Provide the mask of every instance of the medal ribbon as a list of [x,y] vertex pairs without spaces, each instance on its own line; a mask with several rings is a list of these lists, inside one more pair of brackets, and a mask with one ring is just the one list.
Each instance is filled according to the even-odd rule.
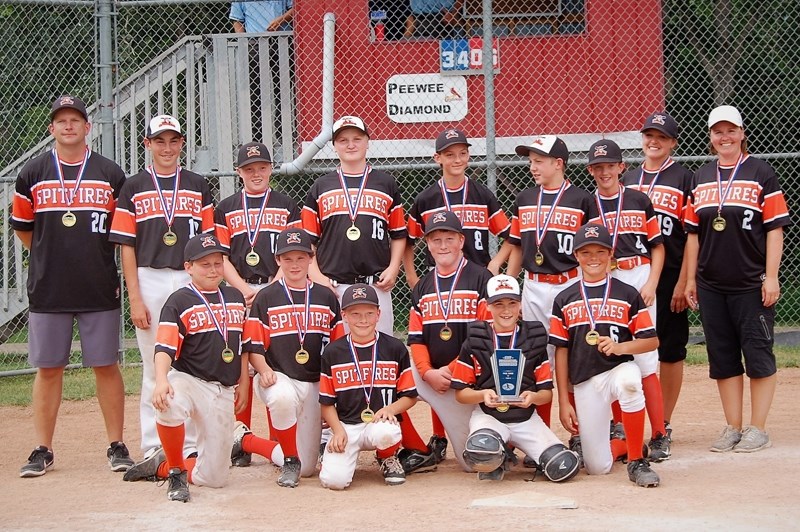
[[283,288],[284,292],[292,307],[292,311],[291,315],[294,319],[296,323],[298,340],[300,344],[301,349],[303,348],[304,340],[308,330],[308,325],[310,313],[310,282],[307,278],[304,297],[304,319],[302,324],[297,310],[289,289],[282,277],[279,282]]
[[[461,221],[462,216],[453,210],[443,178],[439,180],[439,185],[445,205],[447,211],[454,212]],[[468,193],[468,187],[469,179],[465,178],[465,181],[462,190],[461,210],[463,214],[464,205],[466,204]]]
[[[647,192],[646,193],[648,197],[651,197],[653,191],[661,172],[666,168],[672,164],[673,160],[668,156],[666,160],[661,164],[659,168],[656,172],[650,184],[647,188]],[[644,181],[645,169],[643,163],[640,175],[638,186],[639,190],[644,190]]]
[[729,193],[732,184],[745,158],[744,152],[739,157],[735,166],[729,178],[723,195],[721,182],[722,180],[720,170],[719,162],[717,162],[717,173],[718,197],[719,201],[718,210],[718,216],[719,216]]
[[160,185],[154,169],[152,166],[148,166],[148,170],[161,203],[162,209],[167,226],[171,230],[175,216],[177,203],[177,197],[180,185],[181,166],[177,166],[176,171],[171,205],[169,210],[167,209],[167,205],[163,191]]
[[351,225],[355,225],[355,221],[357,216],[361,198],[365,189],[369,173],[370,173],[371,169],[370,165],[366,165],[363,173],[361,177],[361,181],[355,203],[353,204],[349,191],[345,177],[341,169],[341,167],[337,168],[337,174],[347,202],[348,214],[351,220]]
[[252,251],[255,246],[258,236],[260,232],[263,215],[271,193],[271,188],[268,188],[263,197],[261,205],[260,205],[257,219],[254,230],[251,230],[249,216],[249,211],[247,205],[247,198],[245,190],[242,190],[242,205],[244,213],[244,218],[247,237]]
[[540,222],[539,224],[542,208],[542,199],[544,192],[544,188],[540,187],[539,195],[537,201],[536,221],[535,232],[537,252],[541,246],[543,240],[547,233],[553,213],[554,213],[568,185],[568,181],[564,180],[557,192],[556,196],[545,219],[544,224],[540,229]]
[[52,151],[52,155],[57,175],[64,198],[68,209],[72,206],[75,196],[80,185],[87,166],[88,159],[90,155],[90,151],[88,146],[85,151],[83,160],[80,164],[72,191],[68,191],[62,167],[55,148]]
[[596,203],[599,211],[602,224],[608,229],[612,239],[612,256],[616,248],[619,232],[619,223],[623,206],[623,196],[624,188],[619,184],[619,188],[616,211],[616,217],[613,230],[609,229],[602,203],[599,191],[595,194]]
[[203,302],[211,317],[216,329],[224,339],[226,348],[228,348],[228,333],[227,310],[226,304],[221,290],[218,287],[217,292],[223,312],[223,317],[221,321],[217,319],[209,301],[197,287],[193,283],[189,283],[189,287]]
[[[499,348],[500,350],[500,345],[499,338],[497,334],[494,329],[494,325],[491,325],[492,332],[493,336],[493,343],[496,352]],[[519,332],[519,327],[515,327],[510,341],[508,349],[514,349],[516,341],[518,330]]]
[[444,306],[441,293],[438,269],[435,270],[434,281],[437,299],[445,324],[447,323],[450,312],[452,300],[457,284],[466,265],[466,259],[462,256],[455,272],[453,283],[449,290],[446,307]]
[[360,383],[365,396],[368,410],[370,407],[371,397],[374,386],[377,364],[377,351],[379,335],[376,331],[376,335],[372,351],[372,365],[369,391],[367,392],[361,373],[360,361],[354,347],[351,334],[346,335],[349,348],[356,370],[356,374]]
[[592,312],[587,291],[586,286],[583,280],[580,281],[579,286],[581,295],[583,299],[590,325],[590,331],[596,331],[596,321],[605,314],[607,314],[606,310],[607,302],[610,292],[610,276],[607,274],[604,289],[603,297],[598,315],[596,317]]

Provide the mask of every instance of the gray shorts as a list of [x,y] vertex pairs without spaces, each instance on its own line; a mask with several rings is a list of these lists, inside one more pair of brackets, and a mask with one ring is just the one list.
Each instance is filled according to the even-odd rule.
[[99,367],[112,365],[119,361],[120,334],[120,325],[121,309],[104,311],[76,313],[29,313],[29,352],[28,361],[30,366],[40,368],[55,368],[68,366],[71,349],[73,324],[76,317],[81,345],[82,363],[83,367]]

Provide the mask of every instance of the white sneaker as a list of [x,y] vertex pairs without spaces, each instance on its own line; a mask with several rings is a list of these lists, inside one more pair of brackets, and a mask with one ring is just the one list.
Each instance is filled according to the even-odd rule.
[[753,426],[747,426],[742,433],[741,440],[734,446],[733,451],[739,453],[746,453],[755,452],[766,448],[771,447],[772,443],[767,433]]
[[717,440],[712,445],[709,451],[716,452],[727,452],[732,450],[739,443],[742,438],[742,432],[728,424],[725,428]]

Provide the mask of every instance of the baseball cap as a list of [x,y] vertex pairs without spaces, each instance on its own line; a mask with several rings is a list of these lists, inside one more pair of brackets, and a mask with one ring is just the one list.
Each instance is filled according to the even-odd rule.
[[463,235],[463,230],[462,225],[457,215],[451,211],[441,211],[435,213],[427,220],[424,234],[426,236],[435,231],[439,230],[456,232]]
[[649,129],[653,129],[657,130],[671,138],[675,139],[678,137],[679,127],[677,123],[670,115],[665,112],[657,112],[650,115],[646,118],[643,126],[640,131],[643,132]]
[[372,286],[365,284],[355,284],[350,286],[343,292],[341,309],[343,310],[351,306],[359,304],[368,304],[380,307],[377,293]]
[[588,165],[603,163],[609,163],[622,162],[622,153],[620,147],[613,141],[609,139],[601,139],[591,145],[588,152]]
[[506,299],[521,300],[520,287],[518,281],[514,278],[505,274],[501,274],[490,278],[487,284],[487,303],[491,304],[502,299]]
[[464,132],[457,129],[447,129],[439,134],[436,139],[435,148],[436,153],[438,153],[453,145],[460,144],[464,144],[468,147],[472,145],[468,141]]
[[604,247],[608,249],[613,249],[612,240],[608,230],[603,225],[590,223],[580,227],[575,237],[573,250],[576,251],[587,245],[596,244]]
[[333,125],[333,130],[332,137],[334,140],[339,132],[344,129],[350,127],[355,128],[365,133],[369,138],[369,133],[363,120],[356,116],[347,115],[349,116],[344,116],[335,121]]
[[250,142],[241,146],[238,152],[238,157],[237,166],[240,167],[256,162],[272,162],[271,156],[269,150],[264,144],[256,142]]
[[522,156],[527,156],[531,151],[548,157],[559,158],[566,164],[569,157],[569,151],[564,141],[555,135],[541,135],[534,138],[530,145],[518,145],[515,150],[516,154]]
[[173,131],[183,136],[179,122],[175,117],[168,115],[158,115],[153,117],[148,124],[145,136],[146,138],[151,139],[156,137],[162,133],[168,131]]
[[74,96],[68,95],[62,95],[53,102],[51,109],[50,116],[51,121],[52,121],[57,112],[63,109],[72,109],[78,111],[88,122],[88,115],[85,103],[80,99]]
[[221,253],[229,256],[229,252],[222,246],[217,238],[212,234],[208,233],[204,233],[192,237],[187,243],[184,250],[184,260],[187,262],[197,260],[213,253]]
[[301,251],[312,254],[313,250],[311,241],[311,237],[304,229],[290,228],[284,230],[278,235],[274,255],[277,256],[292,251]]
[[713,127],[717,122],[726,121],[732,123],[739,127],[743,127],[743,120],[739,110],[735,107],[729,105],[717,106],[712,110],[709,116],[708,123],[709,128]]

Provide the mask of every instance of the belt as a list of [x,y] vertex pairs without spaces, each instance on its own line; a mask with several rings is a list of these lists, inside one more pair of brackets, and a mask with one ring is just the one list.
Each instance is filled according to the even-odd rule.
[[625,259],[620,259],[616,261],[617,268],[623,270],[631,270],[638,266],[648,264],[650,263],[650,259],[646,257],[642,256],[638,256]]
[[254,276],[243,280],[248,284],[258,284],[256,285],[265,284],[269,284],[272,280],[272,276],[268,277]]
[[572,268],[574,269],[557,274],[539,274],[531,272],[527,272],[527,279],[532,281],[553,284],[562,284],[578,276],[578,268]]
[[331,278],[334,287],[340,284],[350,285],[355,284],[371,284],[379,279],[377,275],[356,275],[349,278]]

